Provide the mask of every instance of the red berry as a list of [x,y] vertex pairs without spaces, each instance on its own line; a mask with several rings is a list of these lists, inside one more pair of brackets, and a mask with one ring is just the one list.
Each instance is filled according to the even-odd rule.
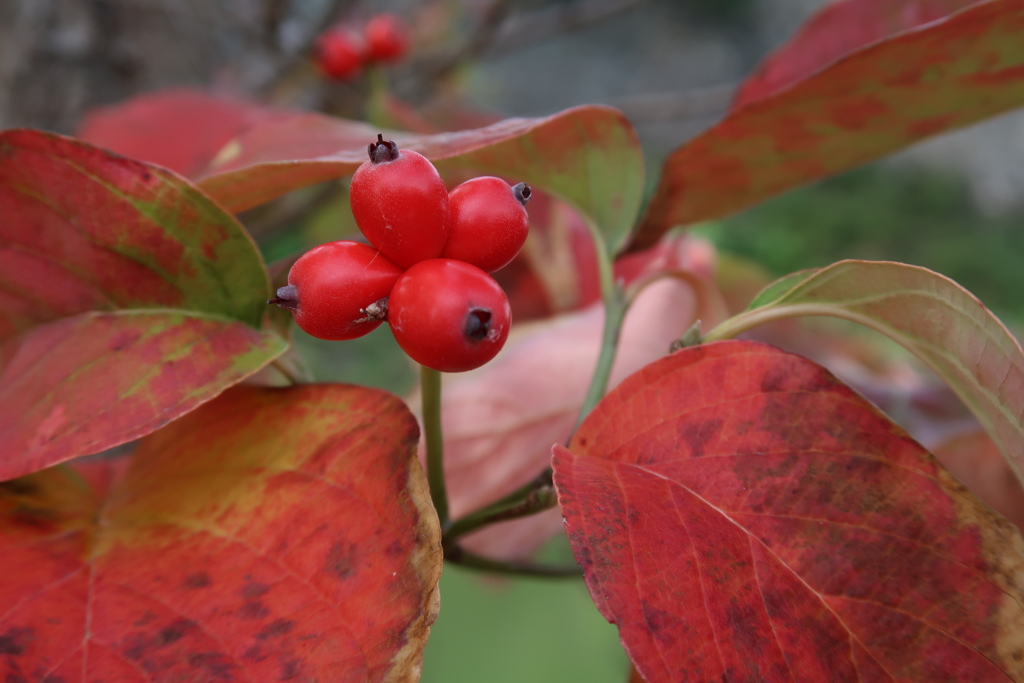
[[439,257],[447,238],[449,222],[449,199],[444,183],[433,164],[419,153],[399,149],[393,141],[384,141],[382,135],[378,135],[378,141],[368,146],[370,159],[358,168],[352,178],[350,189],[351,206],[356,223],[364,236],[388,258],[406,269],[419,261]]
[[362,69],[364,58],[364,49],[357,35],[346,29],[336,27],[325,32],[318,39],[314,48],[314,59],[321,72],[326,76],[335,80],[349,80],[355,77]]
[[380,325],[386,315],[386,298],[402,273],[401,269],[368,245],[349,241],[336,241],[315,247],[301,256],[293,265],[288,274],[288,285],[277,290],[277,297],[269,302],[292,311],[294,319],[300,328],[315,337],[331,340],[353,339],[365,335]]
[[486,176],[472,179],[453,189],[449,195],[451,215],[449,235],[440,257],[467,261],[488,272],[496,271],[511,262],[524,245],[528,234],[528,218],[525,207],[531,195],[529,186],[522,182],[512,187],[500,178]]
[[505,344],[511,321],[511,311],[507,297],[499,285],[485,272],[470,264],[450,259],[433,259],[418,263],[404,273],[393,288],[388,303],[388,320],[396,341],[411,358],[422,365],[444,372],[460,372],[477,368],[492,359]]
[[383,62],[392,62],[400,60],[407,53],[409,45],[409,36],[407,27],[398,16],[388,13],[374,15],[367,23],[364,32],[367,48],[367,54],[370,59]]

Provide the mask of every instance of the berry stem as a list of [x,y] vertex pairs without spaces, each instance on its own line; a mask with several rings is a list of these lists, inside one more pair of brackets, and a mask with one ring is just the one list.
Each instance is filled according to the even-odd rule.
[[451,522],[449,515],[443,460],[443,438],[441,422],[441,372],[421,365],[421,388],[424,437],[426,448],[426,469],[431,498],[438,516],[442,530],[447,530]]
[[468,568],[491,573],[549,578],[580,578],[583,574],[581,567],[577,565],[548,565],[529,562],[496,560],[480,556],[469,552],[457,545],[445,548],[445,560],[452,563]]
[[496,523],[533,515],[553,507],[557,504],[557,497],[553,488],[550,484],[539,486],[534,482],[530,482],[529,488],[518,496],[510,499],[504,498],[469,514],[453,522],[444,535],[444,542],[449,542],[483,527]]
[[606,393],[613,364],[616,354],[622,326],[628,305],[623,289],[614,280],[613,265],[603,238],[595,229],[591,228],[591,234],[594,241],[602,299],[605,311],[605,318],[599,355],[592,379],[572,432],[574,434],[584,419]]

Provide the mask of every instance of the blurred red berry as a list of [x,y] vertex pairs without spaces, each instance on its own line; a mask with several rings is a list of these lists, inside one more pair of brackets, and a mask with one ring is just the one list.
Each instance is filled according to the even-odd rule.
[[374,15],[367,23],[364,31],[367,53],[369,59],[382,62],[394,62],[400,60],[408,51],[410,39],[408,30],[404,22],[397,15],[386,13]]
[[333,28],[322,34],[318,39],[314,48],[314,59],[319,69],[326,77],[336,80],[350,80],[360,73],[364,59],[363,47],[358,36],[348,30],[340,28]]

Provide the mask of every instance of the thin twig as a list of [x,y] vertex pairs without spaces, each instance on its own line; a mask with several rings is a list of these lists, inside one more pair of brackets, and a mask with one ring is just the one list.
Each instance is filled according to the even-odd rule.
[[265,95],[276,87],[305,62],[314,43],[318,37],[322,33],[334,23],[346,5],[351,3],[355,0],[330,0],[326,9],[317,21],[313,22],[309,29],[292,49],[290,54],[281,59],[273,71],[250,89],[251,92]]
[[463,64],[479,56],[490,48],[508,15],[511,0],[493,0],[487,7],[476,27],[462,45],[450,53],[434,58],[424,64],[416,73],[417,79],[433,82],[440,81],[457,69]]
[[471,553],[455,545],[445,549],[445,560],[453,564],[480,571],[491,573],[510,575],[530,576],[542,578],[579,578],[583,576],[582,568],[577,565],[547,565],[523,561],[504,561],[487,558]]
[[461,518],[453,522],[445,534],[446,541],[452,541],[476,530],[492,524],[530,516],[549,509],[557,505],[557,497],[554,490],[551,486],[530,490],[523,498],[503,504],[493,504]]

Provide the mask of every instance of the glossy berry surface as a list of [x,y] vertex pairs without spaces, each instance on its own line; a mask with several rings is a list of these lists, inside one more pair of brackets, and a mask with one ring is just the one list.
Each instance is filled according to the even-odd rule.
[[336,80],[351,80],[361,72],[364,60],[364,47],[358,36],[344,29],[335,28],[327,31],[318,38],[314,48],[314,59],[319,70],[327,77]]
[[406,269],[419,261],[439,257],[447,239],[450,213],[448,194],[442,178],[429,160],[414,151],[400,150],[393,141],[386,141],[378,134],[378,142],[368,145],[370,159],[358,168],[352,178],[350,189],[351,208],[356,222],[363,235],[389,259]]
[[507,265],[522,249],[528,234],[528,218],[525,207],[532,191],[524,182],[511,186],[501,178],[486,176],[472,179],[453,189],[449,195],[451,218],[448,238],[440,257],[466,261],[488,272],[493,272]]
[[366,43],[366,52],[369,59],[381,62],[394,62],[399,60],[407,54],[409,47],[409,33],[405,24],[398,16],[388,13],[374,15],[367,23],[364,30],[364,36]]
[[485,272],[470,264],[450,259],[433,259],[416,264],[405,272],[392,289],[388,304],[388,320],[396,341],[411,358],[422,365],[444,372],[461,372],[479,367],[493,358],[504,345],[511,323],[511,311],[507,297],[499,285]]
[[288,285],[279,289],[276,298],[270,302],[292,311],[294,319],[300,328],[315,337],[330,340],[352,339],[365,335],[380,325],[386,312],[378,302],[387,297],[402,273],[401,269],[368,245],[349,241],[337,241],[318,246],[303,254],[293,265],[288,274]]

